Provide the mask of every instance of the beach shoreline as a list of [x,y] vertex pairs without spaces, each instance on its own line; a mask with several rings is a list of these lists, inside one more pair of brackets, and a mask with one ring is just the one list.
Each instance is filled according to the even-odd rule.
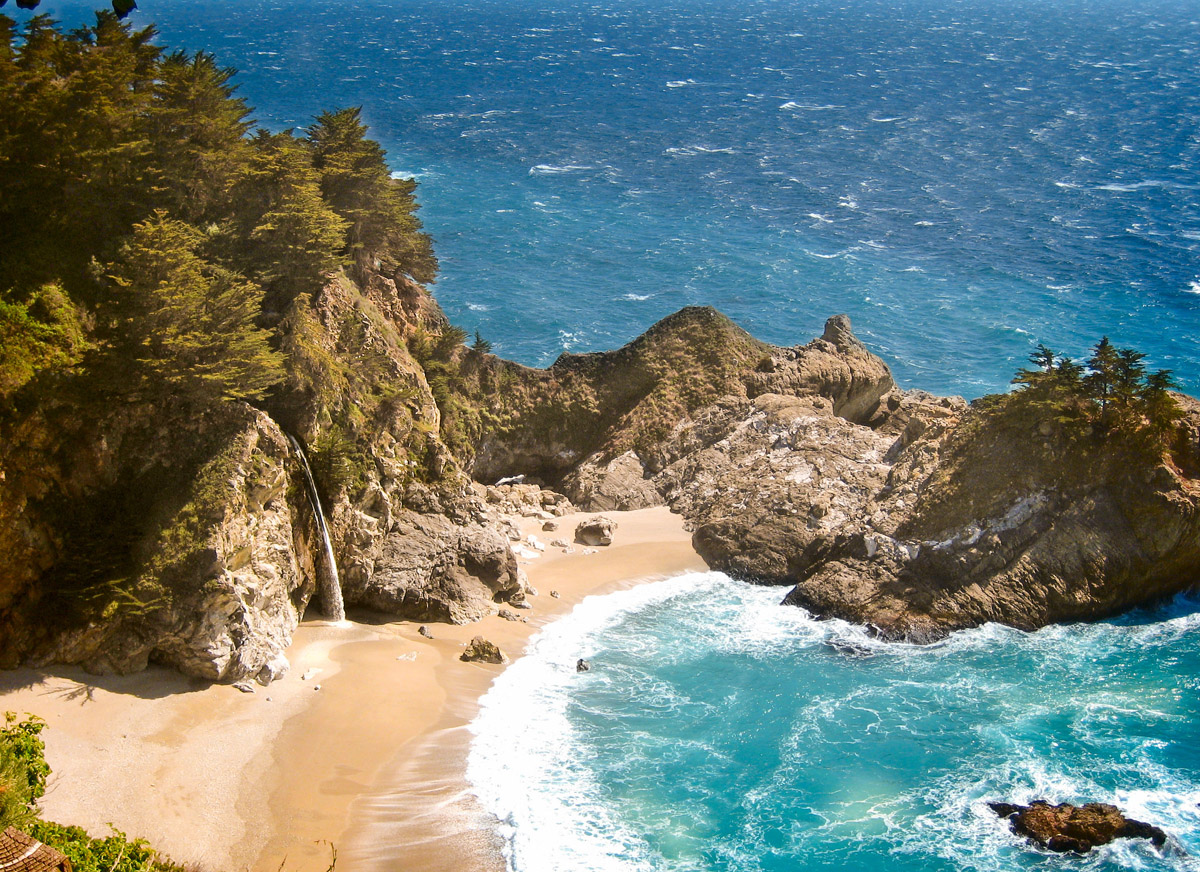
[[[492,640],[513,660],[522,654],[532,635],[586,598],[705,568],[679,518],[661,508],[606,513],[619,524],[613,545],[591,549],[575,543],[571,554],[550,545],[538,557],[519,560],[536,592],[515,622],[493,615],[468,625],[429,624],[432,640],[418,634],[419,624],[352,610],[348,626],[313,619],[303,622],[287,652],[293,668],[283,679],[250,694],[154,668],[134,675],[95,677],[75,668],[23,669],[0,674],[0,696],[5,710],[35,714],[47,721],[47,759],[54,771],[42,805],[47,818],[105,834],[109,823],[132,837],[144,838],[173,859],[209,870],[324,872],[335,858],[338,870],[479,870],[504,870],[495,823],[475,800],[465,777],[470,730],[480,699],[504,666],[462,662],[458,655],[474,635]],[[543,532],[541,519],[521,519],[520,530],[544,541],[572,538],[576,523],[595,514],[564,515],[555,532]]]

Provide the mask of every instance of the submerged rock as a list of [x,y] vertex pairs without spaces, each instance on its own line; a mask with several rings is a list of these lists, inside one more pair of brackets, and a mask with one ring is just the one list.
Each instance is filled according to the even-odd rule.
[[1163,847],[1168,836],[1162,829],[1147,823],[1126,818],[1122,812],[1114,806],[1101,803],[1089,803],[1078,807],[1068,803],[1054,805],[1038,799],[1027,806],[998,802],[989,803],[989,807],[1001,817],[1009,819],[1013,831],[1030,839],[1051,851],[1086,853],[1096,846],[1107,844],[1117,838],[1148,838],[1156,847]]

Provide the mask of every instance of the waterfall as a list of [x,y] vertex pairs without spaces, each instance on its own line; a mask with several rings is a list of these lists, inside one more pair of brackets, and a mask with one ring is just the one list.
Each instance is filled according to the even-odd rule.
[[315,482],[305,454],[298,441],[293,435],[287,434],[299,460],[305,478],[308,496],[316,518],[317,524],[324,546],[328,571],[323,586],[320,582],[322,573],[317,572],[319,593],[323,613],[332,621],[345,621],[344,606],[337,567],[332,545]]

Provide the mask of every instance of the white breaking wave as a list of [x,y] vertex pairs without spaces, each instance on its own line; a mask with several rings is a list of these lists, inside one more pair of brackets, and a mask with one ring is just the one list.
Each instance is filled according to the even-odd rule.
[[810,104],[800,103],[793,101],[789,101],[778,107],[782,110],[797,111],[824,111],[837,110],[844,107],[831,104]]
[[588,171],[595,169],[595,167],[590,165],[569,164],[561,165],[540,164],[533,167],[529,170],[529,175],[549,175]]
[[467,777],[485,808],[499,819],[509,872],[646,872],[653,868],[649,850],[643,841],[614,818],[581,760],[587,753],[566,716],[569,692],[576,682],[604,681],[601,672],[576,673],[576,661],[594,656],[593,642],[602,631],[619,623],[626,615],[690,592],[732,582],[720,573],[694,573],[607,595],[587,597],[570,614],[547,626],[530,640],[524,656],[499,675],[480,703],[480,712],[469,728],[475,736],[468,759]]
[[675,147],[667,148],[664,152],[664,154],[675,156],[693,156],[707,154],[726,154],[731,155],[736,154],[735,150],[727,147],[721,148],[716,148],[700,145],[695,145],[691,146]]

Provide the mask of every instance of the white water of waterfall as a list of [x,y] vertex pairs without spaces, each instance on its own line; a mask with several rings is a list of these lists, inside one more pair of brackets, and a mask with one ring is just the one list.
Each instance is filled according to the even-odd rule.
[[305,478],[308,496],[316,518],[318,529],[322,538],[326,556],[327,571],[322,585],[322,574],[318,572],[318,589],[323,613],[332,621],[345,621],[344,606],[338,571],[330,537],[315,482],[305,454],[296,437],[287,434],[299,460]]

